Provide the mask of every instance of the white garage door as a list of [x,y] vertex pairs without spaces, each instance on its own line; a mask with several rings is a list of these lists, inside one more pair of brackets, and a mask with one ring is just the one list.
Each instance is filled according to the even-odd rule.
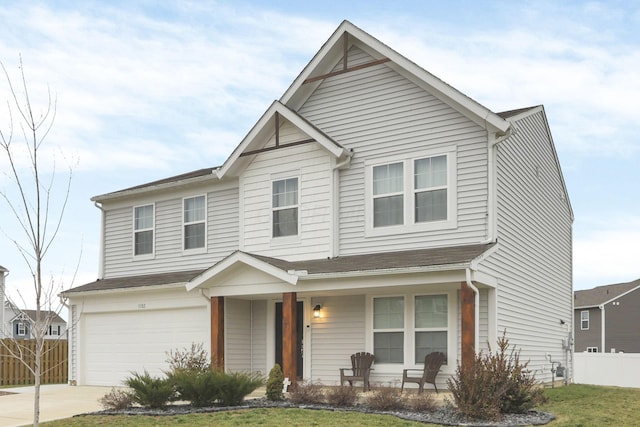
[[80,384],[93,385],[118,386],[133,372],[141,373],[146,369],[151,375],[159,375],[168,368],[166,352],[178,348],[190,347],[193,342],[206,344],[209,328],[209,321],[206,307],[193,308],[110,313],[86,313],[81,318],[83,336],[81,354],[83,359],[82,363]]

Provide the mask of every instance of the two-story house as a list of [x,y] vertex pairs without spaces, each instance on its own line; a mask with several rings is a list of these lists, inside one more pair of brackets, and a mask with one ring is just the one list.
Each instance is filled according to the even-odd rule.
[[640,334],[638,327],[640,320],[640,279],[631,282],[600,286],[591,289],[575,291],[574,296],[574,320],[575,352],[613,352],[640,353]]
[[134,370],[158,374],[167,367],[165,351],[204,341],[215,364],[230,371],[259,371],[266,374],[276,362],[282,364],[285,376],[335,384],[353,352],[368,351],[375,355],[374,383],[400,380],[403,368],[419,368],[428,352],[443,351],[447,356],[440,387],[459,362],[468,363],[475,352],[494,342],[503,331],[542,381],[552,379],[546,353],[560,360],[566,353],[567,329],[561,324],[572,320],[572,210],[543,107],[537,106],[496,114],[469,98],[346,20],[340,25],[278,101],[274,101],[223,164],[92,198],[103,214],[99,280],[66,291],[71,312],[70,378],[79,384],[117,385]]
[[[34,336],[33,326],[36,321],[36,310],[21,309],[7,298],[5,292],[5,278],[9,271],[7,268],[0,266],[0,340],[5,338],[21,340],[26,339],[32,339]],[[55,311],[41,310],[41,318],[47,322],[44,339],[66,339],[66,334],[67,326],[66,321],[62,318]]]

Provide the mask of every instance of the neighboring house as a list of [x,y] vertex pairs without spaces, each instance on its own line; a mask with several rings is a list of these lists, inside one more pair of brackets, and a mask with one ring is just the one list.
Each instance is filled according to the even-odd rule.
[[[29,339],[33,339],[33,333],[32,326],[36,319],[36,310],[22,310],[6,298],[5,291],[5,278],[9,271],[0,265],[0,308],[3,308],[0,312],[0,338]],[[45,339],[67,339],[67,323],[56,312],[43,310],[41,313],[41,319],[46,319],[48,323],[47,331],[45,331]]]
[[118,385],[133,371],[160,374],[167,366],[165,352],[201,341],[210,349],[213,363],[230,371],[259,371],[266,374],[276,362],[282,364],[285,376],[335,384],[353,352],[366,351],[376,354],[372,382],[400,381],[403,368],[419,368],[427,352],[442,351],[448,356],[438,385],[443,387],[459,361],[469,363],[475,352],[495,343],[504,330],[541,381],[552,380],[548,353],[555,360],[565,360],[572,313],[572,212],[544,109],[538,106],[495,114],[348,22],[343,22],[278,101],[274,101],[223,164],[92,198],[103,214],[99,280],[63,292],[70,305],[70,379],[82,385]]
[[631,282],[601,286],[592,289],[574,291],[574,320],[575,352],[613,352],[640,353],[640,331],[637,327],[640,323],[640,279]]

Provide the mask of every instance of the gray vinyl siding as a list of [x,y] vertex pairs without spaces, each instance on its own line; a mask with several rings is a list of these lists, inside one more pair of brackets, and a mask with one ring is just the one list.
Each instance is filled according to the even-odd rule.
[[365,350],[365,295],[349,296],[313,298],[311,302],[311,308],[317,304],[322,304],[322,318],[311,320],[311,350],[312,354],[310,380],[321,378],[323,382],[329,384],[333,382],[339,383],[339,369],[350,367],[350,355]]
[[[562,349],[562,340],[567,338],[573,317],[572,308],[572,222],[570,208],[566,200],[560,172],[556,162],[553,145],[548,136],[543,113],[539,112],[516,121],[514,134],[497,147],[497,234],[499,249],[480,266],[498,279],[497,295],[498,301],[497,332],[499,338],[505,330],[510,343],[521,349],[521,360],[530,360],[530,366],[539,379],[550,380],[550,366],[545,357],[546,353],[551,354],[554,360],[564,362],[565,355]],[[562,326],[560,319],[568,324]]]
[[[434,96],[428,93],[387,66],[383,64],[343,74],[325,80],[299,110],[302,115],[339,143],[354,151],[351,167],[340,172],[339,195],[339,248],[341,256],[383,250],[398,250],[447,245],[458,245],[480,241],[487,237],[486,211],[487,207],[487,132]],[[424,150],[445,149],[450,147],[457,148],[457,228],[453,229],[371,237],[365,236],[365,160],[407,153],[407,158],[419,157]],[[373,59],[356,46],[349,50],[349,64],[353,65]]]
[[227,298],[225,300],[225,369],[230,372],[245,371],[243,372],[251,371],[251,344],[252,340],[251,301]]
[[[241,180],[243,212],[241,216],[242,226],[242,249],[247,252],[294,260],[323,258],[329,256],[331,237],[331,197],[332,179],[331,160],[328,154],[314,142],[301,145],[262,153],[256,157],[243,173]],[[271,217],[272,213],[272,181],[298,176],[298,235],[276,238],[272,237]],[[296,135],[298,140],[309,138],[301,134],[294,135],[289,126],[289,137],[295,140]]]
[[[205,190],[180,193],[155,201],[154,256],[150,258],[137,258],[133,256],[133,205],[112,209],[106,206],[105,237],[105,278],[157,273],[180,270],[205,269],[238,248],[238,187],[232,187],[208,192]],[[183,197],[207,194],[207,251],[196,253],[185,253],[182,249],[182,203]],[[153,199],[143,204],[154,202]],[[143,203],[135,203],[136,207]]]
[[606,333],[605,352],[610,352],[613,348],[616,352],[633,353],[640,353],[640,335],[638,332],[638,326],[640,323],[640,290],[636,290],[618,298],[614,301],[605,305],[605,327]]
[[[591,307],[593,308],[577,309],[574,311],[575,339],[574,348],[576,352],[582,352],[587,351],[587,347],[597,347],[599,352],[607,351],[602,348],[602,344],[601,338],[602,328],[601,310],[597,307]],[[581,327],[581,311],[589,311],[589,328],[584,330]],[[637,326],[633,324],[633,329],[637,331]],[[604,326],[608,329],[608,325]]]

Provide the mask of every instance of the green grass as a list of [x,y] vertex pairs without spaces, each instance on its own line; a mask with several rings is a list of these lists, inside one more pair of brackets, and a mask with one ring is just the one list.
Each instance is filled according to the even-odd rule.
[[[146,416],[83,416],[41,424],[48,427],[77,426],[170,426],[178,425],[191,426],[240,426],[249,425],[272,426],[317,426],[338,425],[361,426],[430,426],[422,423],[404,421],[392,416],[375,415],[352,412],[308,410],[298,409],[276,409],[272,408],[230,411],[211,414],[202,414],[154,417]],[[553,427],[622,426],[640,426],[639,414],[640,408],[640,389],[605,387],[582,385],[569,385],[571,386],[544,390],[549,402],[539,409],[556,415],[558,419],[547,425]]]

